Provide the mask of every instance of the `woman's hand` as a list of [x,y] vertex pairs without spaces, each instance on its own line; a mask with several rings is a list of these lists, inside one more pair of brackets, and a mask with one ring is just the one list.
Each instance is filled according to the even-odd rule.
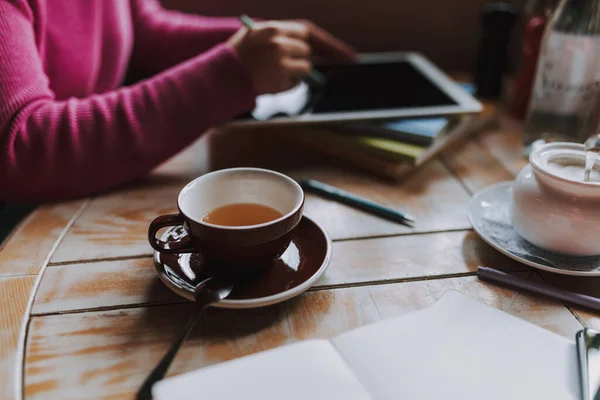
[[309,22],[303,21],[272,21],[256,23],[252,29],[242,28],[227,42],[237,51],[243,66],[253,82],[255,88],[259,94],[274,93],[289,89],[296,85],[299,79],[307,76],[312,66],[309,58],[314,48],[319,56],[348,60],[354,60],[355,54],[351,47],[320,28]]

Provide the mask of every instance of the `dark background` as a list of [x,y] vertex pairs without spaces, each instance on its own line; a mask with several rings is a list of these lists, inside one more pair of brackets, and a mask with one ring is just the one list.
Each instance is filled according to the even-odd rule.
[[[244,13],[256,18],[281,19],[306,18],[311,20],[350,43],[362,52],[385,51],[419,51],[445,70],[451,72],[474,72],[480,37],[480,15],[484,0],[161,0],[162,4],[167,8],[205,15],[216,16],[237,16]],[[515,54],[518,44],[518,36],[511,46],[511,54]],[[518,9],[522,9],[522,1],[510,1]],[[516,58],[512,56],[510,68],[514,69]]]

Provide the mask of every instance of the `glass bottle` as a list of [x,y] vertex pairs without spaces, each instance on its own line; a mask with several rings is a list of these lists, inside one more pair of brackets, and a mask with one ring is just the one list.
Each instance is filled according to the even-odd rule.
[[598,124],[598,95],[600,88],[600,0],[561,0],[550,22],[547,26],[542,41],[527,117],[524,126],[523,138],[526,154],[530,153],[534,148],[545,143],[556,141],[578,142],[583,143],[595,130]]
[[523,121],[526,116],[534,81],[541,43],[545,29],[553,14],[557,6],[558,0],[527,0],[524,9],[524,21],[521,33],[521,55],[519,64],[519,70],[515,80],[513,96],[511,100],[510,111],[513,117]]

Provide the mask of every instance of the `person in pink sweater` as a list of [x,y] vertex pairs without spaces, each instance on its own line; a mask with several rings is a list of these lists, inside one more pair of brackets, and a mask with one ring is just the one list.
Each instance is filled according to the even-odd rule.
[[[156,0],[0,0],[0,202],[36,202],[60,200],[97,193],[115,188],[143,175],[190,144],[206,129],[252,109],[259,94],[276,92],[290,88],[309,71],[311,49],[326,55],[353,58],[353,52],[349,46],[310,23],[269,21],[256,23],[256,28],[249,31],[234,18],[211,18],[164,10]],[[123,87],[126,76],[138,79],[137,83]]]

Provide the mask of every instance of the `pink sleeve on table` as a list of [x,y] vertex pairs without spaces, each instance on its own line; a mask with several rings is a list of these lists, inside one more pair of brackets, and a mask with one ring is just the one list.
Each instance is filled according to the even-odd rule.
[[224,41],[231,37],[241,26],[239,18],[207,17],[164,9],[157,0],[131,0],[135,42],[132,57],[131,67],[138,77],[142,77],[154,74],[199,54]]
[[219,45],[208,51],[136,85],[81,99],[55,100],[36,48],[31,15],[23,1],[18,8],[10,2],[2,0],[0,4],[0,124],[0,201],[50,201],[85,195],[115,187],[142,175],[192,142],[203,131],[253,107],[255,95],[248,77],[244,74],[233,50],[224,45]]

